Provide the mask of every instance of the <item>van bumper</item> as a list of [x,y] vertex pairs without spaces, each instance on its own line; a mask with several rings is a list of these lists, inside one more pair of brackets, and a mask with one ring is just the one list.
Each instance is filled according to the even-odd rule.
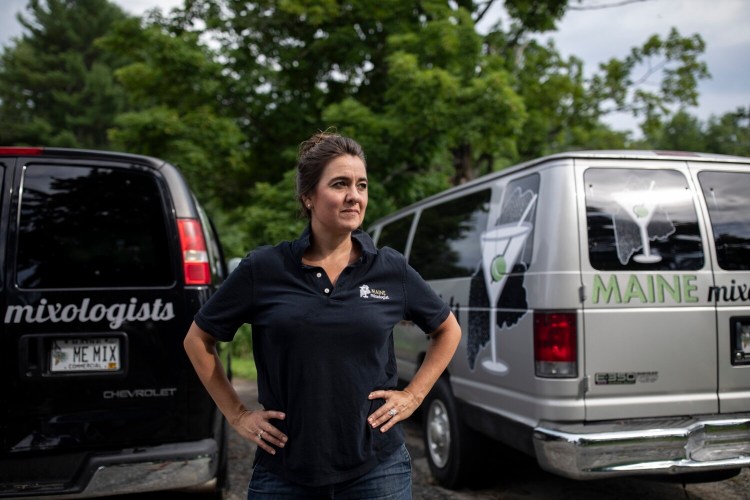
[[28,482],[21,484],[0,484],[0,497],[74,499],[163,490],[188,489],[202,489],[214,486],[214,480],[218,467],[218,445],[214,439],[204,439],[198,441],[124,450],[106,454],[94,454],[87,461],[82,469],[79,479],[72,484],[46,483],[42,479],[32,485]]
[[731,469],[750,466],[750,413],[728,415],[711,415],[677,419],[661,419],[633,420],[591,424],[557,425],[543,422],[533,431],[533,442],[537,458],[541,467],[548,471],[575,479],[591,479],[615,476],[650,474],[676,474]]

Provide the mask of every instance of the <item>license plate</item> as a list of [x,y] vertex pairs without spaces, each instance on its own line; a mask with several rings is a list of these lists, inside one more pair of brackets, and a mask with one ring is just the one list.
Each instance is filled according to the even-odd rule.
[[120,343],[118,338],[73,338],[71,339],[56,339],[52,341],[49,355],[51,372],[87,372],[91,371],[108,372],[119,370],[121,365],[120,354]]

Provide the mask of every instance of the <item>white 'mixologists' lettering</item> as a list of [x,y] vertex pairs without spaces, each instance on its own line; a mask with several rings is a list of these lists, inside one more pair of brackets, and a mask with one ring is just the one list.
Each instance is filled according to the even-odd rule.
[[174,307],[171,302],[164,303],[161,299],[157,298],[152,303],[146,302],[141,303],[135,298],[131,298],[128,303],[117,303],[108,305],[97,303],[92,304],[90,298],[84,298],[80,304],[73,304],[49,303],[47,299],[42,298],[37,305],[8,305],[4,319],[4,324],[17,323],[46,323],[99,322],[106,319],[111,329],[120,328],[124,322],[167,321],[175,318]]

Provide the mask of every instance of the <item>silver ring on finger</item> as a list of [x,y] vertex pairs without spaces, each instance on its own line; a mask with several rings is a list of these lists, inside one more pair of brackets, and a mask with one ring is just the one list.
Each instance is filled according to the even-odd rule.
[[257,435],[258,438],[261,439],[262,439],[262,435],[263,435],[265,431],[264,430],[260,430],[258,434]]
[[391,408],[388,412],[388,414],[392,417],[394,417],[398,412],[395,408]]

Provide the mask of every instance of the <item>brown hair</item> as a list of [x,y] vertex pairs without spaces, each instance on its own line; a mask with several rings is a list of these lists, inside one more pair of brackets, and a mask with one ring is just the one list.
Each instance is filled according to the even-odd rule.
[[311,193],[317,185],[326,166],[337,157],[344,155],[350,155],[358,157],[366,166],[365,154],[361,146],[353,139],[326,131],[327,132],[318,132],[299,145],[296,182],[296,196],[301,205],[301,215],[309,217],[311,212],[305,205],[303,198]]

